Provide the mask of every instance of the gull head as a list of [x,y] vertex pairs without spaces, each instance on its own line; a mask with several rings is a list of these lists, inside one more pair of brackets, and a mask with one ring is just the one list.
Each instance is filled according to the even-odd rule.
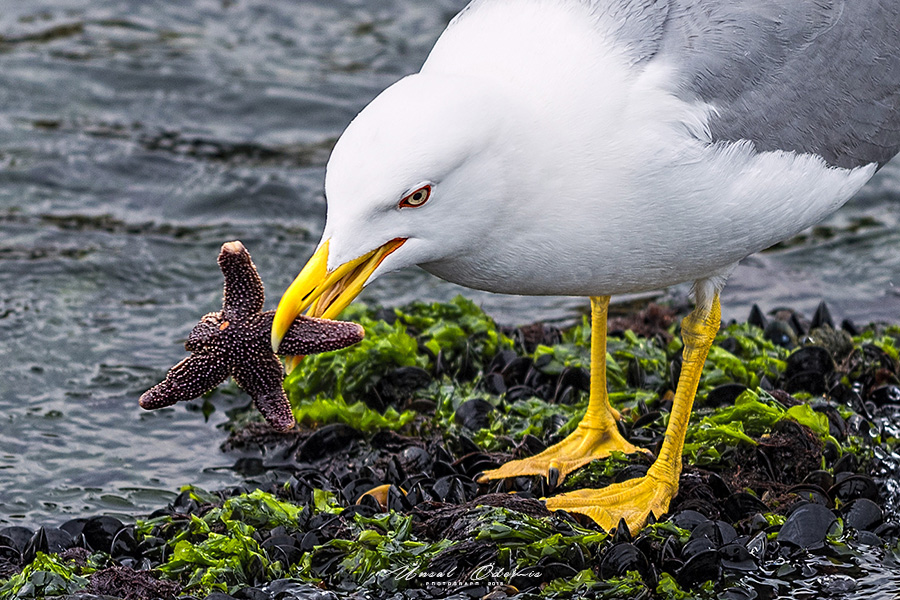
[[508,120],[491,88],[460,77],[417,74],[406,77],[385,90],[354,119],[338,141],[328,163],[325,185],[328,220],[318,248],[281,300],[271,334],[276,348],[293,319],[304,311],[313,316],[329,318],[337,315],[367,284],[381,274],[412,265],[446,261],[465,254],[502,219],[507,155],[512,151],[503,132]]

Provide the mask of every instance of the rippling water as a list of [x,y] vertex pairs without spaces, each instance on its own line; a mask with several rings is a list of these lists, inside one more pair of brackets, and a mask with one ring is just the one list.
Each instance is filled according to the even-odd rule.
[[[231,0],[149,1],[1,0],[0,5],[0,429],[0,522],[34,525],[99,511],[131,513],[159,507],[184,483],[216,488],[243,480],[231,467],[240,456],[221,454],[223,411],[247,401],[231,387],[214,394],[215,411],[206,421],[195,404],[147,414],[137,407],[137,398],[183,356],[182,341],[200,315],[219,306],[222,282],[214,261],[221,242],[239,238],[249,247],[274,301],[313,249],[325,217],[322,184],[328,151],[345,124],[380,90],[420,65],[436,37],[465,0],[313,0],[281,2]],[[767,309],[785,304],[809,312],[825,298],[838,318],[900,320],[900,167],[896,163],[884,169],[862,194],[806,240],[797,240],[788,248],[749,258],[738,270],[723,298],[726,318],[743,318],[754,301]],[[504,323],[572,318],[586,301],[572,298],[511,298],[468,292]],[[364,298],[398,304],[415,298],[446,299],[463,290],[410,269],[373,284]]]

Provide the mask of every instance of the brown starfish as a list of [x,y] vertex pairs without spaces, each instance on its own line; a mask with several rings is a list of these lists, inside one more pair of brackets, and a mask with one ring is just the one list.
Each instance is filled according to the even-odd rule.
[[[170,406],[179,401],[194,399],[215,388],[229,376],[252,397],[255,405],[272,427],[282,431],[292,428],[295,422],[289,401],[282,385],[285,373],[283,365],[271,348],[271,333],[274,311],[261,312],[264,304],[264,287],[248,251],[238,240],[223,245],[217,261],[225,277],[223,306],[222,311],[206,314],[192,331],[184,347],[193,354],[172,368],[164,381],[143,394],[140,399],[140,407],[150,410]],[[365,333],[359,324],[298,316],[279,346],[277,354],[304,355],[340,349],[360,341]]]

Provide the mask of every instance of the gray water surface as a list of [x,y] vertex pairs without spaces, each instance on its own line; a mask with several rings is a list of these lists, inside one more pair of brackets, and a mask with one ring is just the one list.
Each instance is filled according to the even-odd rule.
[[[265,0],[101,1],[1,0],[0,5],[0,437],[0,522],[35,526],[99,512],[133,514],[160,508],[186,483],[216,488],[244,481],[231,466],[241,457],[221,453],[223,411],[249,401],[232,386],[212,396],[216,411],[206,420],[195,402],[148,414],[137,407],[137,398],[185,354],[181,343],[200,316],[220,305],[222,280],[214,261],[221,243],[238,238],[248,246],[268,288],[271,307],[313,249],[324,222],[323,176],[329,148],[350,119],[383,88],[420,65],[437,36],[465,0],[336,0],[273,2]],[[749,258],[736,273],[723,298],[725,318],[744,318],[754,302],[767,309],[786,304],[809,313],[825,298],[838,318],[900,320],[900,165],[889,166],[817,236],[786,249]],[[413,269],[375,281],[362,298],[393,305],[417,299],[448,299],[462,290],[504,323],[572,319],[587,305],[585,299],[500,297],[461,289]]]

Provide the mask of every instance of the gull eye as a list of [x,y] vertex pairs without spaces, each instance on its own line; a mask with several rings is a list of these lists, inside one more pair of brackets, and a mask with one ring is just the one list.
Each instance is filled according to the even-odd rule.
[[426,185],[411,193],[402,199],[399,204],[399,207],[404,208],[413,208],[422,206],[430,198],[432,191],[431,185]]

